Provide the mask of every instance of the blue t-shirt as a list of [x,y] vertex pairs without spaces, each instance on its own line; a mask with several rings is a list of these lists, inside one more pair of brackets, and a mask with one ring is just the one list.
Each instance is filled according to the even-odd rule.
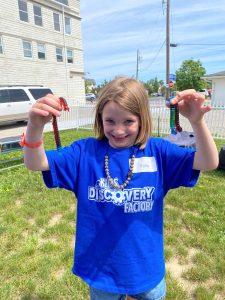
[[[163,199],[169,190],[181,186],[192,187],[196,184],[200,171],[192,170],[194,155],[194,150],[181,148],[162,139],[151,137],[143,151],[135,147],[117,149],[110,147],[107,140],[100,141],[93,138],[84,139],[74,142],[71,146],[63,148],[61,154],[54,150],[46,152],[48,159],[50,170],[43,172],[44,181],[49,188],[57,187],[66,189],[74,192],[77,198],[77,213],[76,238],[73,273],[79,276],[87,283],[95,288],[110,292],[125,294],[137,294],[153,288],[161,281],[165,274],[163,238]],[[133,176],[128,185],[121,191],[111,187],[106,177],[104,163],[105,155],[108,154],[109,158],[108,164],[111,178],[118,184],[124,184],[129,170],[129,161],[134,151],[136,156],[134,165]]]

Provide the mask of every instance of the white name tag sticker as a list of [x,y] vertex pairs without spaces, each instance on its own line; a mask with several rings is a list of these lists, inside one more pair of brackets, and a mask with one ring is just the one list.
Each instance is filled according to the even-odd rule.
[[155,157],[143,157],[139,158],[135,158],[134,164],[133,173],[148,172],[155,172],[157,171],[157,167],[155,159]]

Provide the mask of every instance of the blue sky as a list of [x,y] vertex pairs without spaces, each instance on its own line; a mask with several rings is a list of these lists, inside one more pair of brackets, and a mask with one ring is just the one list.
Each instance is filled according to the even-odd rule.
[[[84,55],[84,64],[86,77],[95,79],[98,84],[105,80],[110,80],[119,75],[136,76],[137,49],[139,50],[140,56],[138,79],[145,81],[156,77],[165,81],[166,73],[166,15],[165,4],[163,5],[161,0],[116,0],[112,1],[100,0],[85,1],[81,0],[82,31]],[[174,73],[181,65],[183,61],[189,59],[200,60],[206,70],[206,74],[216,73],[225,70],[225,0],[216,0],[212,1],[206,0],[179,0],[171,0],[170,42],[178,44],[176,48],[170,48],[170,73]]]

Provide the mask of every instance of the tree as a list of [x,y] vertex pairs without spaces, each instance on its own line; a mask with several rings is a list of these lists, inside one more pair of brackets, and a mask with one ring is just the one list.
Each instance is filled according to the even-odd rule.
[[205,87],[206,83],[205,81],[200,78],[206,74],[206,70],[205,69],[200,61],[200,60],[195,61],[191,59],[189,60],[185,60],[182,64],[180,68],[176,72],[176,85],[178,90],[191,89],[199,90]]
[[148,90],[148,94],[151,95],[153,93],[157,93],[159,92],[159,88],[161,88],[164,84],[162,80],[158,80],[156,76],[154,79],[151,79],[146,82],[143,82],[144,87],[145,85],[146,90]]
[[90,84],[86,79],[85,81],[85,94],[89,93],[90,91]]
[[108,82],[105,78],[104,81],[98,85],[95,89],[95,93],[98,94],[101,89],[106,85],[110,82],[109,81]]
[[85,91],[86,95],[88,93],[95,93],[94,91],[96,88],[96,83],[94,79],[89,78],[85,78]]

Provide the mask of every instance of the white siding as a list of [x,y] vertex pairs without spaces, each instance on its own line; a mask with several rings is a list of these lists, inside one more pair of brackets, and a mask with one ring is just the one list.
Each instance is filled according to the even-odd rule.
[[[56,95],[63,96],[71,103],[83,103],[85,100],[83,55],[80,12],[80,1],[69,1],[69,7],[63,6],[58,3],[51,0],[27,1],[28,6],[29,22],[20,21],[19,16],[18,1],[14,0],[8,1],[0,0],[0,33],[3,42],[4,54],[0,56],[0,67],[1,71],[0,76],[1,85],[36,85],[40,84],[51,88]],[[61,13],[61,29],[63,28],[62,17],[64,9],[64,15],[71,18],[71,35],[64,35],[62,30],[59,32],[54,31],[53,12]],[[33,4],[41,5],[42,15],[43,27],[35,25],[34,21]],[[24,58],[22,40],[31,41],[33,58]],[[45,60],[38,59],[37,50],[37,43],[45,44],[46,56]],[[64,61],[60,63],[56,61],[56,56],[55,51],[56,47],[60,47],[64,49]],[[74,60],[72,64],[66,64],[65,47],[73,51],[74,56]]]
[[225,106],[225,78],[216,78],[212,80],[213,84],[212,99],[212,104],[215,106]]

